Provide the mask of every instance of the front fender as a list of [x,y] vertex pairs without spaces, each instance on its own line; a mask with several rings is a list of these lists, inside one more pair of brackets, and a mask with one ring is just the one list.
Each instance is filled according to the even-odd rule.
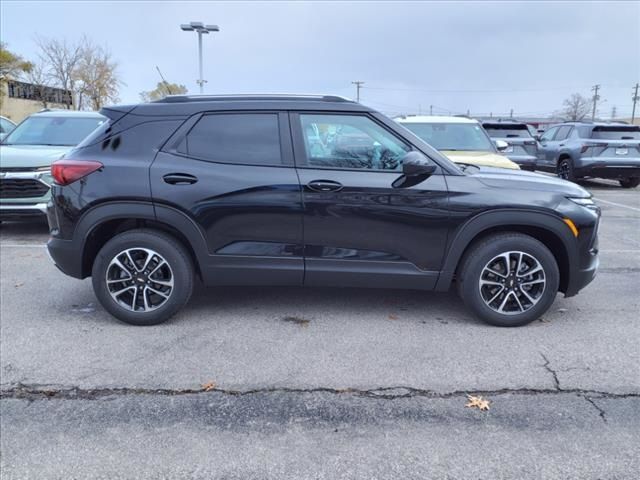
[[525,231],[532,227],[543,230],[553,235],[560,241],[564,248],[564,252],[552,252],[557,260],[566,260],[569,267],[569,282],[578,264],[578,245],[577,240],[559,215],[540,211],[521,209],[501,209],[481,213],[470,219],[459,227],[453,234],[453,238],[447,250],[436,288],[439,292],[449,290],[457,268],[466,250],[473,242],[484,234],[493,230],[508,231],[511,226],[514,231]]

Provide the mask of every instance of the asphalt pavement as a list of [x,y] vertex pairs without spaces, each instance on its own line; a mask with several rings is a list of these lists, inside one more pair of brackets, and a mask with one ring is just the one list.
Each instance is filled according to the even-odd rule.
[[[544,318],[520,329],[491,328],[471,317],[454,293],[442,294],[396,290],[274,288],[200,288],[186,309],[165,325],[143,328],[117,323],[95,302],[90,280],[78,281],[59,273],[45,254],[46,225],[34,223],[3,223],[0,227],[0,466],[1,479],[26,478],[482,478],[638,478],[640,459],[640,189],[624,190],[607,181],[582,184],[591,190],[604,212],[600,233],[601,267],[596,280],[575,298],[559,297]],[[466,407],[467,395],[482,396],[491,402],[488,412]]]

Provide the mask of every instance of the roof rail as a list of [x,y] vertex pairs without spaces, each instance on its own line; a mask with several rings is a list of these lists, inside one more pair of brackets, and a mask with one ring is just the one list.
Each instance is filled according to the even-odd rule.
[[232,101],[236,100],[255,101],[282,100],[307,101],[342,102],[349,102],[356,103],[350,99],[345,97],[334,95],[295,94],[237,94],[233,95],[170,95],[162,99],[155,101],[151,103],[172,103],[195,102],[224,101]]

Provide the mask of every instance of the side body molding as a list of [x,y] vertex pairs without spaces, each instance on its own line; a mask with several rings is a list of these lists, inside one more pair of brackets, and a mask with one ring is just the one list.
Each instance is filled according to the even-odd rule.
[[578,265],[577,252],[577,241],[560,216],[541,211],[521,209],[500,209],[478,214],[461,225],[452,235],[453,239],[445,255],[442,269],[435,289],[440,292],[449,290],[459,263],[466,249],[478,235],[493,228],[516,227],[528,228],[535,227],[551,233],[564,245],[564,252],[553,252],[555,256],[560,255],[567,256],[568,264],[572,266],[569,275],[571,279]]

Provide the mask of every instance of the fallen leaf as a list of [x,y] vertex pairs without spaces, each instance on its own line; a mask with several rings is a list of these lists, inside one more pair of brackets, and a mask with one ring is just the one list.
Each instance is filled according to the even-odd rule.
[[557,312],[562,313],[564,313],[568,311],[568,309],[566,308],[561,308],[557,309]]
[[387,317],[391,320],[397,320],[398,318],[398,316],[394,314],[391,314]]
[[477,408],[483,411],[489,410],[490,406],[490,402],[481,396],[477,396],[467,395],[468,402],[465,407],[473,408]]
[[539,322],[546,323],[550,323],[551,321],[551,320],[543,318],[541,318],[540,317]]
[[24,282],[18,282],[13,286],[16,288],[18,288],[24,285]]
[[209,383],[202,384],[202,390],[206,392],[210,391],[215,389],[216,385],[215,382],[207,382]]
[[305,327],[309,325],[310,321],[310,320],[301,317],[293,316],[287,316],[283,318],[282,317],[282,321],[287,322],[294,323],[298,325],[303,326]]

